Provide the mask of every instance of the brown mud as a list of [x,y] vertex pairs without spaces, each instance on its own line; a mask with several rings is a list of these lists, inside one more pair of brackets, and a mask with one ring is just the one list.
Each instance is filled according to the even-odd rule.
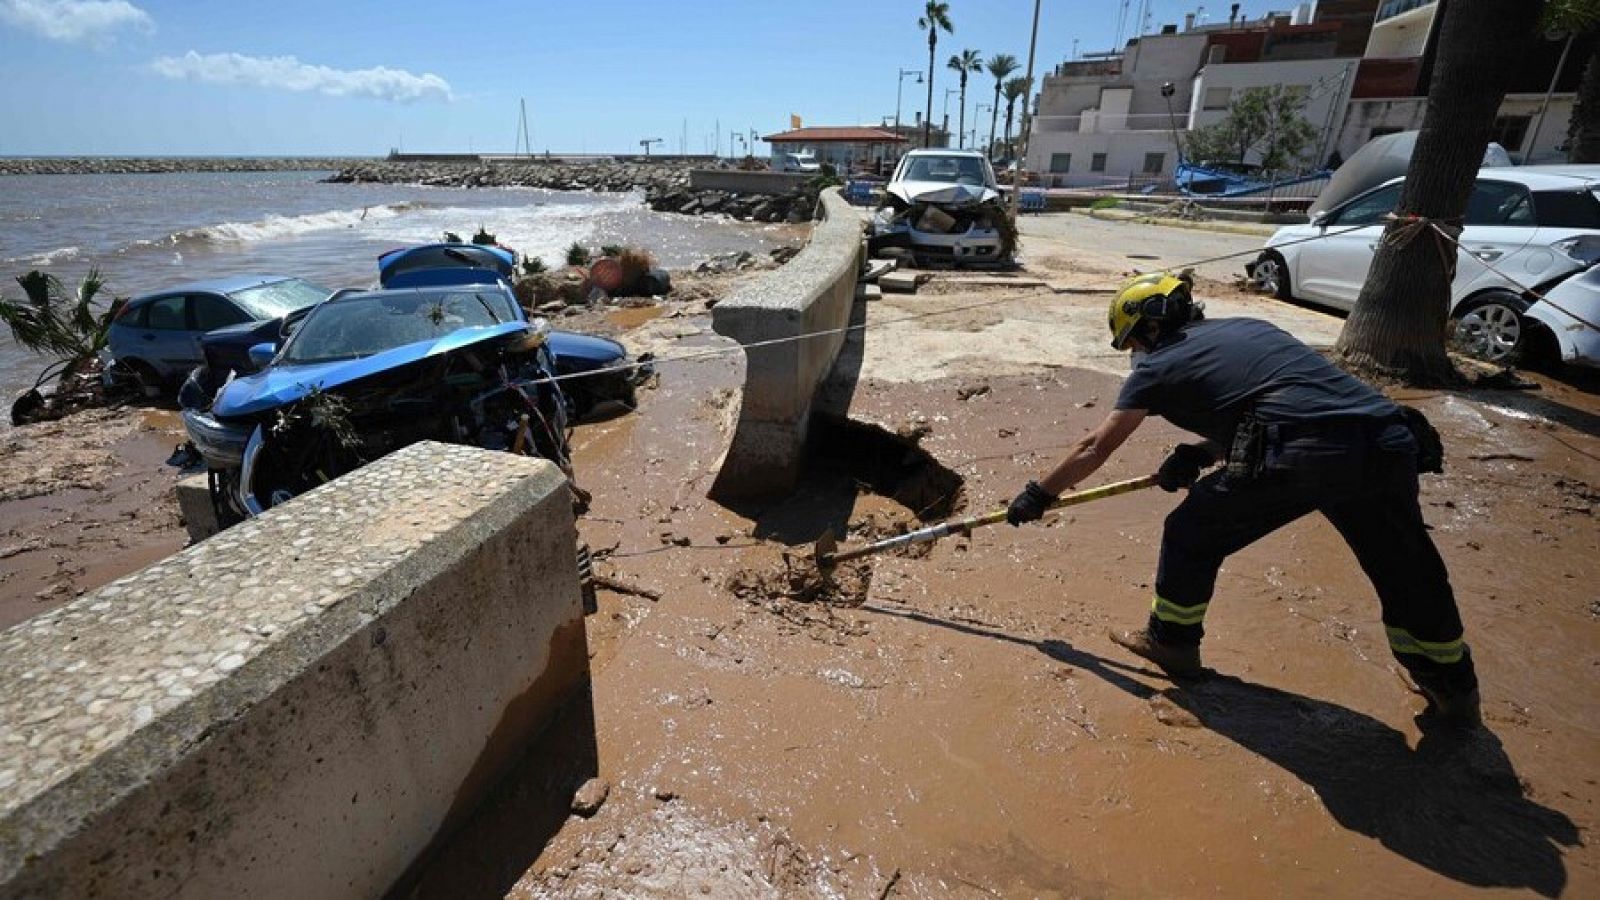
[[12,428],[0,433],[0,629],[63,604],[93,588],[140,569],[180,549],[187,541],[172,492],[179,472],[163,464],[176,445],[185,439],[178,415],[163,409],[126,408],[86,410],[56,421]]
[[[1109,643],[1107,629],[1143,623],[1163,517],[1180,498],[1153,490],[1100,501],[1019,530],[1000,525],[930,545],[920,554],[865,558],[866,604],[798,600],[814,582],[794,570],[826,529],[856,542],[922,524],[915,512],[827,463],[812,471],[796,497],[745,519],[703,499],[725,439],[738,364],[715,360],[667,375],[634,415],[580,430],[596,509],[580,525],[591,546],[607,549],[596,567],[660,593],[656,601],[604,591],[590,628],[599,773],[612,791],[594,818],[571,817],[508,892],[513,897],[947,897],[1216,894],[1364,894],[1373,883],[1400,897],[1496,886],[1555,897],[1600,891],[1600,855],[1592,849],[1600,752],[1600,614],[1596,608],[1595,495],[1600,479],[1600,402],[1553,381],[1540,393],[1409,394],[1446,433],[1448,475],[1424,479],[1423,507],[1454,580],[1484,684],[1487,731],[1466,741],[1423,736],[1411,718],[1421,709],[1388,652],[1372,590],[1332,526],[1313,515],[1230,559],[1207,625],[1210,680],[1181,688]],[[959,478],[968,511],[995,509],[1101,418],[1118,381],[1103,373],[1058,368],[1043,374],[858,384],[848,402],[852,419],[904,437]],[[1181,433],[1156,423],[1116,457],[1094,483],[1147,474]]]

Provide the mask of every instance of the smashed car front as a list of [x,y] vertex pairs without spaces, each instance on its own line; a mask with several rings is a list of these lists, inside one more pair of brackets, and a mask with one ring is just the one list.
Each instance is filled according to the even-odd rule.
[[[1015,248],[1015,238],[1001,192],[995,186],[991,170],[978,157],[952,158],[909,158],[886,188],[884,204],[874,218],[873,231],[881,244],[907,246],[920,257],[959,263],[994,263],[1008,259]],[[926,177],[905,177],[920,174]]]

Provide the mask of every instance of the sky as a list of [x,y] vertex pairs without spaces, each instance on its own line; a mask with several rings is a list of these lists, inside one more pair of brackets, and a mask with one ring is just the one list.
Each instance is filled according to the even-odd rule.
[[[810,126],[873,123],[894,118],[898,71],[927,68],[927,35],[916,27],[924,0],[612,0],[600,3],[498,0],[482,4],[339,0],[0,0],[0,155],[381,155],[396,147],[411,152],[512,152],[518,145],[519,103],[525,99],[535,152],[639,152],[641,139],[661,138],[653,152],[708,152],[720,124],[719,150],[728,154],[730,132],[767,134],[787,129],[791,113]],[[933,104],[935,121],[958,118],[957,76],[944,63],[960,49],[1010,53],[1025,65],[1034,0],[950,0],[954,33],[938,36]],[[1079,51],[1106,50],[1114,45],[1124,0],[1042,0],[1036,68],[1041,73]],[[1145,1],[1152,25],[1180,21],[1186,11],[1226,17],[1228,3],[1131,0],[1130,21]],[[968,81],[968,124],[993,94],[993,79],[984,72]],[[926,104],[926,85],[906,76],[900,116],[908,123]],[[1291,3],[1244,2],[1250,17]]]

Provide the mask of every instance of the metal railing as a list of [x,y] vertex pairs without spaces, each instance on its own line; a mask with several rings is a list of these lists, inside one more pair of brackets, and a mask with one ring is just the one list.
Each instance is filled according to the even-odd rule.
[[1434,4],[1437,0],[1387,0],[1379,6],[1374,22],[1375,24],[1421,7]]

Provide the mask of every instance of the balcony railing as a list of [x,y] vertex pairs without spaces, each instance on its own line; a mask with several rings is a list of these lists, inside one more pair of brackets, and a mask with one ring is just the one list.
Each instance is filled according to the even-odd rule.
[[1034,127],[1038,132],[1107,134],[1129,132],[1145,132],[1169,130],[1175,127],[1181,130],[1188,128],[1187,108],[1175,111],[1173,117],[1165,113],[1148,114],[1047,116],[1039,116],[1034,119]]
[[1416,9],[1434,4],[1437,0],[1387,0],[1379,6],[1375,20],[1375,24]]

